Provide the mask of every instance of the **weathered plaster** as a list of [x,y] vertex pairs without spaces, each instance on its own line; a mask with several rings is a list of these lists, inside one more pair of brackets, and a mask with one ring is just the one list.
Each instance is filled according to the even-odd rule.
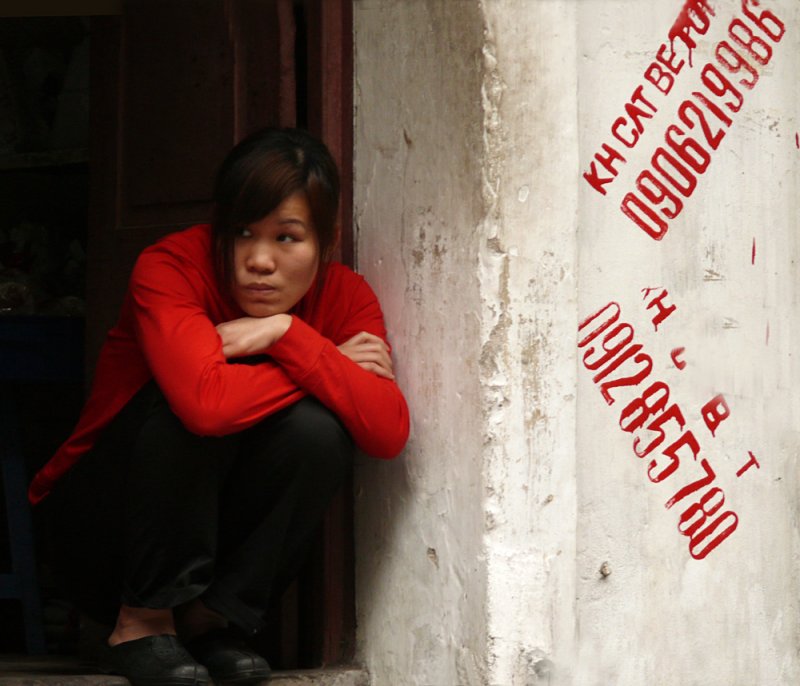
[[[538,172],[544,158],[557,158],[566,169],[577,163],[564,146],[575,125],[574,99],[559,73],[572,72],[573,36],[537,32],[533,47],[524,27],[573,15],[568,4],[538,5],[525,2],[469,3],[428,3],[358,2],[356,8],[356,162],[358,265],[379,291],[393,332],[401,382],[408,395],[414,420],[413,437],[403,462],[391,465],[365,464],[359,474],[358,512],[359,571],[360,653],[379,684],[526,683],[547,673],[557,651],[569,646],[574,562],[574,411],[574,257],[575,191]],[[508,93],[504,70],[530,90]],[[552,141],[549,150],[539,144],[543,130]],[[412,637],[410,646],[397,638],[397,631]]]
[[[795,85],[800,59],[797,31],[800,7],[796,2],[776,0],[760,4],[780,16],[787,30],[753,90],[742,88],[744,101],[693,192],[661,241],[654,241],[620,212],[619,204],[675,120],[680,103],[701,87],[699,70],[714,57],[714,45],[728,37],[729,24],[741,11],[741,1],[715,0],[710,32],[697,40],[692,67],[685,65],[669,95],[648,94],[659,107],[633,150],[625,150],[626,160],[604,198],[581,180],[580,251],[580,310],[583,317],[616,299],[654,364],[653,376],[641,387],[620,389],[615,405],[606,406],[586,369],[578,370],[578,651],[573,679],[574,684],[739,686],[800,683],[797,658],[798,633],[797,422],[797,369],[792,341],[800,322],[796,295],[798,150],[794,144],[799,100]],[[684,3],[605,2],[578,4],[581,167],[583,172],[633,91]],[[678,519],[690,500],[669,510],[663,506],[676,490],[702,473],[686,452],[678,472],[657,485],[647,480],[647,462],[633,455],[631,435],[619,430],[620,410],[656,378],[665,381],[701,447],[700,457],[710,460],[729,507],[739,515],[738,529],[704,560],[691,559],[687,538],[677,531]],[[643,303],[641,288],[664,287],[677,310],[655,330]],[[700,407],[718,393],[723,393],[732,412],[713,437],[700,418]],[[736,472],[747,460],[751,449],[763,465],[737,478]],[[685,370],[678,370],[669,359],[674,348],[684,347]],[[598,571],[605,562],[610,575]]]
[[488,213],[484,217],[479,270],[483,312],[481,371],[486,436],[484,458],[486,486],[489,643],[489,683],[515,686],[548,682],[571,657],[574,632],[575,528],[575,365],[577,189],[568,181],[577,166],[575,36],[574,2],[493,1],[482,3],[487,28],[484,49],[484,197]]
[[[377,684],[432,686],[547,684],[551,686],[781,686],[800,683],[797,565],[800,560],[797,447],[800,418],[797,336],[800,317],[797,288],[800,131],[796,75],[800,69],[800,6],[793,0],[761,0],[786,23],[786,34],[713,157],[713,162],[662,241],[653,241],[620,212],[619,204],[674,121],[679,103],[698,87],[698,73],[741,5],[740,0],[714,0],[716,17],[673,93],[663,99],[605,198],[589,187],[581,177],[684,5],[672,0],[463,0],[358,0],[355,4],[356,68],[356,207],[358,266],[380,294],[395,345],[399,380],[410,402],[414,432],[405,456],[395,463],[362,462],[357,472],[357,575],[359,654]],[[666,500],[700,468],[685,456],[680,482],[651,483],[619,422],[621,409],[644,389],[622,388],[614,405],[606,405],[576,351],[578,321],[611,300],[617,301],[653,362],[653,378],[665,380],[718,475],[717,482],[740,517],[739,529],[705,561],[692,559],[677,526],[681,508],[665,509]],[[655,331],[640,289],[666,287],[677,311]],[[699,410],[715,393],[724,393],[732,413],[712,439]],[[758,455],[763,468],[736,477],[750,449]],[[671,361],[679,346],[687,366],[681,371]]]
[[356,514],[359,656],[369,668],[375,685],[484,683],[486,671],[486,565],[483,538],[482,416],[479,372],[480,316],[476,234],[484,211],[480,190],[482,135],[480,113],[483,29],[477,3],[463,2],[455,13],[447,2],[355,2],[356,65],[356,210],[358,265],[380,296],[395,349],[398,380],[409,398],[413,435],[403,458],[393,463],[362,462],[357,472]]

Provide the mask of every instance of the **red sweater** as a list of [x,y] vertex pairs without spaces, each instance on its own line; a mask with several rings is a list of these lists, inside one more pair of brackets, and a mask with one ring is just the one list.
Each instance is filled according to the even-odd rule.
[[135,265],[118,322],[109,333],[98,360],[93,387],[75,430],[32,481],[28,499],[35,504],[49,493],[54,483],[92,447],[103,429],[149,379],[154,378],[173,410],[189,431],[202,435],[223,435],[241,431],[310,393],[340,417],[359,448],[375,457],[392,458],[402,450],[408,437],[409,421],[407,405],[396,383],[364,370],[337,350],[337,346],[363,330],[387,339],[382,313],[376,296],[363,278],[339,263],[329,264],[321,288],[314,286],[292,311],[292,324],[282,338],[266,351],[270,360],[255,365],[229,364],[223,356],[221,340],[214,326],[246,315],[220,293],[212,264],[209,225],[199,225],[166,237],[143,251]]

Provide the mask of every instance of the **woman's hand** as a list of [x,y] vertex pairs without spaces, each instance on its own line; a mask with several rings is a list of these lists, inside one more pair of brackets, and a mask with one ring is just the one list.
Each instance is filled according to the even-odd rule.
[[253,317],[245,317],[222,323],[216,326],[217,331],[222,341],[224,355],[226,359],[264,353],[285,334],[291,324],[291,316],[287,314],[277,314],[271,316],[259,318]]
[[361,332],[337,347],[340,352],[364,369],[384,378],[394,380],[392,360],[389,353],[389,349],[385,342],[379,337],[366,332]]

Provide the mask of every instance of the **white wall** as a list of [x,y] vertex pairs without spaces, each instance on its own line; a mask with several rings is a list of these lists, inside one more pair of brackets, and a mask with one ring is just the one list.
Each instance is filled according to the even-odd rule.
[[[356,0],[356,206],[358,265],[381,296],[413,418],[412,441],[400,462],[360,464],[357,477],[357,585],[360,656],[377,684],[451,686],[458,684],[614,686],[760,686],[799,684],[797,564],[797,365],[791,344],[798,317],[795,278],[800,123],[797,119],[800,6],[793,0],[762,0],[788,28],[779,41],[764,37],[773,52],[737,112],[720,110],[723,133],[707,167],[660,240],[654,240],[622,213],[619,205],[665,140],[666,129],[677,124],[682,101],[718,100],[700,78],[741,9],[739,0],[715,0],[707,32],[690,34],[697,44],[667,95],[643,77],[685,6],[670,0],[406,0]],[[653,360],[639,384],[609,389],[612,405],[603,396],[582,358],[602,335],[578,349],[578,323],[611,301],[634,330],[635,351],[601,381],[628,375]],[[715,487],[725,492],[725,504],[709,521],[731,510],[738,528],[703,559],[694,559],[677,523],[692,503]],[[635,400],[656,380],[671,396],[650,419],[681,409],[684,426],[666,422],[667,439],[643,460],[633,453],[633,434],[619,428],[635,419]],[[602,196],[581,177],[605,142],[625,156]],[[630,98],[640,85],[639,117],[644,129],[630,149],[611,135],[612,124],[623,115],[620,136],[630,135]],[[670,462],[663,449],[684,435],[679,468],[658,484],[648,478],[648,463],[657,456],[656,472]],[[712,436],[701,417],[701,407],[720,393],[731,411]],[[700,476],[702,459],[715,471],[714,481],[668,509],[664,502]],[[677,308],[654,329],[648,304],[664,288],[663,304]],[[733,516],[727,514],[722,527],[694,547],[696,557]],[[737,477],[752,452],[761,463]],[[675,53],[688,58],[683,41],[674,36]],[[700,447],[696,462],[688,452],[692,436]],[[658,434],[641,430],[640,448]]]
[[[581,172],[603,144],[615,141],[609,130],[637,86],[657,110],[632,149],[616,143],[626,158],[604,197],[581,179],[579,310],[582,318],[615,300],[654,368],[642,383],[617,390],[615,404],[606,405],[588,370],[579,365],[578,655],[576,684],[694,684],[705,686],[800,684],[796,648],[798,644],[797,533],[797,368],[792,345],[798,324],[797,282],[798,112],[797,76],[800,58],[797,29],[800,7],[794,0],[764,0],[757,10],[770,9],[785,23],[788,32],[776,43],[760,33],[774,53],[766,66],[757,64],[758,81],[751,90],[741,86],[743,105],[727,124],[708,113],[712,133],[725,132],[715,151],[706,143],[697,114],[694,132],[709,152],[709,168],[695,175],[697,185],[661,240],[654,240],[621,212],[619,205],[650,161],[672,124],[690,132],[678,113],[685,99],[705,107],[694,91],[719,103],[701,79],[707,63],[719,66],[715,47],[728,37],[730,22],[743,17],[740,1],[716,0],[706,35],[691,34],[698,45],[666,95],[643,77],[684,4],[672,2],[579,2],[578,32],[581,55],[579,82]],[[643,460],[632,452],[632,435],[619,428],[621,410],[656,380],[666,383],[700,449],[696,462],[687,449],[681,450],[678,470],[657,484],[648,479],[648,463],[657,456],[659,468],[670,463],[660,450],[681,435],[675,422],[666,423],[667,440]],[[738,516],[738,528],[703,559],[692,559],[688,539],[676,529],[681,517],[698,498],[718,486],[726,500],[716,517],[729,510]],[[665,288],[675,310],[655,330],[641,288]],[[701,407],[721,392],[731,411],[712,436],[701,416]],[[715,482],[668,509],[664,505],[676,492],[702,475],[702,458],[715,471]],[[762,465],[737,475],[751,451]],[[671,361],[672,350],[684,347],[682,371]],[[632,359],[608,378],[637,371]],[[686,45],[677,38],[674,51],[687,60]],[[607,560],[611,574],[605,578],[597,571]],[[657,434],[642,431],[642,447]]]
[[577,150],[575,3],[528,1],[486,2],[482,7],[487,27],[484,40],[484,160],[487,215],[481,227],[479,278],[482,288],[483,351],[480,368],[484,408],[484,454],[486,527],[484,533],[488,569],[489,683],[519,686],[546,681],[552,665],[570,659],[574,629],[575,579],[575,408],[576,232],[578,188],[570,180],[578,163]]
[[486,668],[486,561],[483,549],[483,447],[479,427],[483,424],[482,389],[477,369],[481,351],[480,284],[476,275],[478,247],[475,236],[483,214],[481,187],[482,123],[480,119],[482,25],[476,3],[463,3],[455,13],[446,2],[357,2],[355,6],[356,57],[356,101],[355,196],[358,264],[381,298],[394,347],[398,380],[410,400],[412,436],[404,457],[393,463],[363,462],[356,477],[357,603],[360,656],[379,685],[482,683]]

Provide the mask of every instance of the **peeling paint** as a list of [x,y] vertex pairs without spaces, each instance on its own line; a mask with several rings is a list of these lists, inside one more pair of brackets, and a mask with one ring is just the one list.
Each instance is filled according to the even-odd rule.
[[480,109],[482,79],[475,62],[483,44],[483,21],[477,2],[464,2],[456,14],[435,0],[407,3],[373,0],[353,5],[356,90],[354,215],[358,226],[358,267],[379,295],[394,349],[398,379],[409,401],[413,433],[404,455],[394,463],[362,462],[357,468],[356,532],[358,659],[369,668],[373,686],[486,683],[486,558],[483,550],[482,415],[478,374],[480,354],[480,296],[475,274],[478,251],[476,228],[484,215],[479,154],[482,142],[481,124],[473,118]]
[[[798,240],[784,218],[795,213],[796,154],[786,142],[796,122],[785,64],[773,59],[756,91],[743,91],[743,111],[681,215],[671,210],[670,234],[657,245],[619,212],[620,204],[676,119],[678,106],[701,87],[701,71],[742,3],[714,1],[715,25],[696,41],[672,95],[649,92],[658,109],[609,194],[586,200],[573,179],[630,96],[670,30],[683,31],[691,19],[689,5],[668,0],[636,3],[596,2],[464,1],[455,13],[439,0],[405,3],[373,0],[354,4],[357,54],[356,195],[359,265],[380,293],[412,412],[415,434],[402,464],[360,466],[358,474],[359,654],[377,686],[501,684],[505,686],[656,683],[666,674],[676,683],[799,683],[796,660],[798,600],[772,592],[790,580],[797,558],[796,470],[784,469],[797,444],[798,406],[793,397],[800,360],[787,343],[795,338],[800,300],[791,281]],[[689,563],[672,515],[640,479],[642,461],[631,454],[632,434],[619,429],[620,413],[642,393],[620,394],[614,405],[592,404],[576,376],[575,337],[578,303],[585,312],[614,297],[624,299],[657,369],[686,410],[682,430],[702,433],[704,452],[715,466],[742,513],[743,546],[708,570]],[[662,283],[677,314],[657,330],[637,289]],[[731,399],[731,417],[712,438],[698,417],[699,408],[721,390]],[[773,0],[768,9],[797,23],[800,10],[788,0]],[[764,466],[736,476],[751,445]],[[702,142],[702,124],[681,129]],[[726,89],[720,111],[738,98]],[[728,77],[733,86],[750,72]],[[754,350],[765,355],[753,369]]]

